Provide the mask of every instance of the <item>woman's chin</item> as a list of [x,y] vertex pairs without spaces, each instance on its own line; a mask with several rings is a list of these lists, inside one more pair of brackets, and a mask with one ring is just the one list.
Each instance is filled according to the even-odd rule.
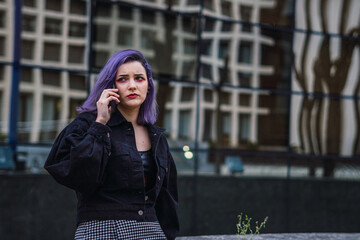
[[132,110],[139,109],[142,103],[144,102],[136,100],[131,100],[129,101],[128,101],[122,104],[119,103],[118,106],[119,109],[128,110]]

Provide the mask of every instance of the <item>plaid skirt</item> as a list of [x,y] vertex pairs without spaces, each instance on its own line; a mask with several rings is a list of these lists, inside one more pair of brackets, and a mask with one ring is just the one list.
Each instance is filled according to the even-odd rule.
[[166,240],[165,235],[161,228],[160,224],[157,222],[140,222],[133,220],[94,220],[80,223],[76,231],[75,236],[75,240],[112,240],[116,239],[143,240]]

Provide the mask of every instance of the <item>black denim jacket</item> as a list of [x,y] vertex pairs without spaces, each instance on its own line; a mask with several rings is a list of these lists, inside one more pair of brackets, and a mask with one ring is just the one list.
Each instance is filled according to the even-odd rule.
[[44,167],[54,178],[58,182],[76,191],[78,200],[77,213],[77,222],[92,220],[121,219],[143,221],[154,221],[158,220],[168,239],[174,239],[179,229],[179,225],[177,213],[178,198],[177,185],[177,173],[174,161],[169,151],[167,140],[162,133],[163,129],[151,125],[147,125],[151,141],[152,148],[157,168],[156,182],[153,188],[145,193],[143,167],[141,158],[136,148],[135,138],[133,126],[116,109],[106,126],[95,121],[96,116],[91,113],[82,113],[60,133],[53,145]]

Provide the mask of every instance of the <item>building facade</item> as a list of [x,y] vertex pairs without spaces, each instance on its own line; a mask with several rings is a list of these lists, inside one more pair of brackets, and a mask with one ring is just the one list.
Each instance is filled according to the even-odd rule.
[[[308,155],[322,159],[329,155],[341,158],[354,158],[358,153],[359,137],[356,130],[360,123],[358,102],[359,68],[359,18],[360,2],[356,0],[348,1],[260,0],[175,0],[99,1],[67,0],[23,0],[21,44],[21,77],[18,116],[18,141],[24,144],[51,143],[62,128],[76,116],[76,109],[85,99],[95,80],[98,72],[112,54],[119,50],[131,48],[140,50],[147,58],[152,68],[158,92],[157,98],[160,111],[158,125],[166,128],[169,141],[180,170],[191,171],[219,172],[227,155],[243,156],[247,154],[252,157],[244,158],[246,164],[259,161],[259,153],[265,161],[265,165],[286,165],[282,174],[288,174],[286,154],[304,159]],[[1,0],[0,5],[0,129],[5,142],[9,131],[10,98],[13,39],[13,1]],[[188,145],[195,153],[194,158],[188,159],[183,155],[182,145]],[[308,173],[313,175],[313,166]],[[267,152],[272,156],[267,159]]]

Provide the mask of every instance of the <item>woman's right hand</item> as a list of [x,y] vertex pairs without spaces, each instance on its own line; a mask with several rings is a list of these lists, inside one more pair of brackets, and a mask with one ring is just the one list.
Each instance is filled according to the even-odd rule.
[[111,108],[110,103],[111,101],[115,101],[116,103],[120,103],[119,97],[118,93],[117,95],[118,89],[113,88],[115,89],[104,89],[99,99],[96,104],[97,104],[97,116],[96,121],[105,125],[109,120],[114,109]]

